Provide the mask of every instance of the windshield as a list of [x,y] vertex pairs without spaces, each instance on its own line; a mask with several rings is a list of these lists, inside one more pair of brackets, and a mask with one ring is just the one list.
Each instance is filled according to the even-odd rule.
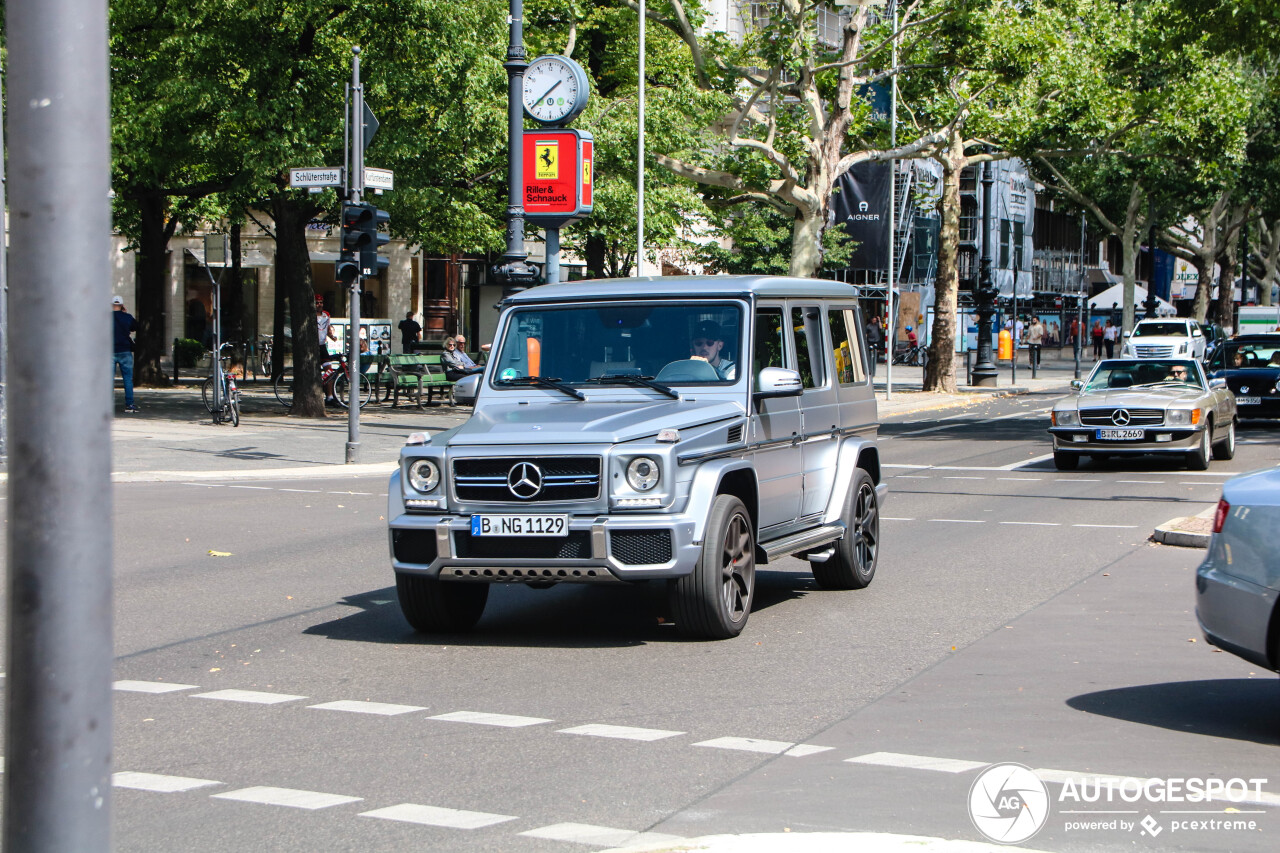
[[1280,366],[1280,341],[1275,344],[1267,343],[1247,343],[1228,341],[1226,345],[1226,366],[1230,369],[1276,367]]
[[1085,387],[1085,391],[1095,391],[1136,387],[1150,387],[1162,385],[1190,385],[1204,389],[1204,380],[1198,363],[1192,360],[1149,359],[1151,360],[1103,361],[1098,365]]
[[496,369],[491,372],[496,386],[528,384],[526,378],[535,376],[569,385],[586,384],[621,387],[654,387],[627,377],[643,377],[664,385],[732,385],[739,377],[737,366],[741,349],[743,306],[737,303],[701,301],[665,301],[661,304],[613,303],[569,307],[533,306],[512,311],[496,349]]
[[1189,335],[1185,322],[1155,322],[1153,323],[1140,323],[1134,327],[1133,337],[1154,336],[1178,336],[1185,337]]

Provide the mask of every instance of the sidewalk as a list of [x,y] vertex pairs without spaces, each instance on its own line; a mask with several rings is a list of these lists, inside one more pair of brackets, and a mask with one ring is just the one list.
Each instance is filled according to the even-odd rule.
[[[410,405],[370,404],[360,414],[358,464],[345,465],[348,422],[346,409],[330,408],[324,419],[303,419],[286,416],[266,381],[242,381],[242,419],[239,428],[213,424],[201,401],[199,386],[204,377],[185,371],[178,386],[163,389],[137,388],[138,414],[123,414],[122,391],[116,390],[116,412],[113,424],[113,478],[118,482],[340,476],[390,472],[407,435],[416,431],[438,432],[464,422],[471,408],[441,404],[422,409]],[[995,388],[960,387],[954,395],[922,392],[923,369],[894,365],[892,393],[887,390],[885,365],[879,365],[875,381],[881,419],[972,405],[995,396],[1028,393],[1066,393],[1073,374],[1071,360],[1047,357],[1037,379],[1032,379],[1025,363],[1019,365],[1017,384],[1012,384],[1009,364],[1003,363]]]

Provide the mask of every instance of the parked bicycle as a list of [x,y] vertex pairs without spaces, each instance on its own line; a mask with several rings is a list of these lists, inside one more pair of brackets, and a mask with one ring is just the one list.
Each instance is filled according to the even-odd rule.
[[[233,374],[228,370],[232,357],[230,353],[219,358],[211,358],[211,373],[202,385],[202,401],[211,415],[214,425],[228,420],[234,427],[238,427],[240,419],[240,394]],[[221,344],[219,352],[234,347],[231,342]],[[219,390],[215,396],[215,387]]]
[[264,376],[270,377],[272,373],[272,359],[273,335],[261,335],[257,343],[258,373]]
[[[321,384],[327,398],[336,398],[343,408],[349,408],[349,382],[346,357],[341,355],[322,363]],[[293,406],[293,368],[285,368],[273,384],[273,389],[278,402],[288,410]],[[366,374],[360,373],[359,405],[362,410],[372,398],[372,384]]]
[[921,346],[910,346],[900,349],[894,355],[893,364],[902,364],[908,366],[917,366],[924,367],[927,365],[928,355],[927,347]]

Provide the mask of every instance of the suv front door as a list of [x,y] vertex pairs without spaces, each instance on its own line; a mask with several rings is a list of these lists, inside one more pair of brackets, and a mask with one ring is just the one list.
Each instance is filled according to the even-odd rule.
[[[800,441],[802,425],[799,397],[753,398],[750,441],[759,490],[759,526],[763,540],[768,529],[776,530],[795,521],[799,515],[803,485],[802,451]],[[794,367],[794,358],[788,351],[784,306],[763,304],[758,307],[755,315],[752,369],[752,383],[765,367]]]
[[839,444],[840,406],[830,364],[832,352],[825,340],[823,311],[817,303],[792,303],[788,305],[797,368],[804,388],[800,401],[802,436],[803,493],[800,516],[804,517],[823,512],[826,508],[835,478],[836,460]]

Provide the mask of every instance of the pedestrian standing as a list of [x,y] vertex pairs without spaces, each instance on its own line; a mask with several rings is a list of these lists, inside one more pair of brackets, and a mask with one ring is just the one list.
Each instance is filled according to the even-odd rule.
[[1045,329],[1039,317],[1034,317],[1027,332],[1027,341],[1029,352],[1029,361],[1032,369],[1038,369],[1040,365],[1041,348],[1045,338]]
[[407,353],[411,353],[413,344],[420,340],[421,326],[414,320],[412,312],[408,312],[403,320],[397,325],[402,335],[402,352]]
[[1101,359],[1105,333],[1101,321],[1095,321],[1091,333],[1093,348],[1093,355],[1095,360]]
[[125,310],[124,301],[119,295],[112,298],[113,314],[113,366],[112,370],[113,380],[118,365],[123,381],[126,413],[135,413],[139,410],[135,404],[133,379],[134,363],[134,341],[130,336],[138,330],[137,320]]
[[1104,332],[1104,343],[1106,351],[1106,357],[1109,359],[1114,357],[1114,347],[1119,335],[1119,328],[1108,318]]
[[1078,317],[1074,317],[1071,322],[1070,327],[1068,344],[1074,348],[1075,347],[1080,330],[1080,322]]
[[879,319],[873,316],[868,321],[865,328],[866,340],[870,364],[870,374],[874,376],[879,351],[883,337]]

